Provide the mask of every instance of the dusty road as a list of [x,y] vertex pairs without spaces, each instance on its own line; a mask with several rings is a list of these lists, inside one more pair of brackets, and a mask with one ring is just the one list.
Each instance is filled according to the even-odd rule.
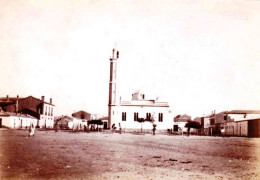
[[230,138],[197,136],[175,136],[159,135],[153,136],[149,134],[144,135],[124,134],[94,133],[80,133],[45,131],[36,131],[36,136],[27,138],[28,132],[24,130],[5,130],[0,129],[0,179],[259,179],[260,165],[260,138],[242,138],[234,137]]

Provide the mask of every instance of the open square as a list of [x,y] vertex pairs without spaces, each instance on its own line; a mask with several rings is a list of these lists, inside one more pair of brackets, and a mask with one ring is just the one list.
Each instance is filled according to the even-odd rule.
[[177,136],[144,134],[116,133],[107,132],[91,133],[84,133],[80,132],[76,133],[61,131],[56,132],[52,131],[44,131],[36,130],[35,137],[28,137],[28,131],[22,130],[0,129],[0,143],[1,147],[0,152],[0,179],[259,179],[259,160],[260,138],[226,137],[192,136]]

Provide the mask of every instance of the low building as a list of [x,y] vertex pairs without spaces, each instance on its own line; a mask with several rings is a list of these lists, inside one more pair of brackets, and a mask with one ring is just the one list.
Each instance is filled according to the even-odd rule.
[[22,129],[29,128],[31,124],[34,124],[36,127],[37,121],[38,120],[34,117],[27,114],[16,113],[10,112],[5,112],[1,111],[0,114],[0,128],[5,127],[5,128]]
[[225,135],[231,136],[235,136],[254,137],[260,137],[260,111],[250,110],[234,110],[224,112],[234,119],[234,122],[229,122],[225,123],[224,127],[225,129]]
[[174,118],[173,131],[176,132],[180,131],[187,132],[187,128],[185,126],[188,121],[191,121],[191,116],[185,114],[183,115],[178,115]]
[[168,102],[162,102],[157,99],[147,99],[144,93],[138,90],[132,94],[132,99],[129,101],[124,101],[120,99],[119,104],[114,106],[110,106],[110,118],[111,122],[107,122],[118,129],[121,128],[125,130],[138,130],[142,129],[153,130],[153,124],[156,124],[156,130],[165,130],[173,128],[172,114],[169,108]]
[[87,120],[82,119],[75,117],[73,117],[73,131],[84,131],[85,127],[88,125]]
[[57,129],[73,129],[73,118],[69,116],[58,116],[60,117],[55,117],[54,127]]
[[72,114],[73,120],[73,130],[75,131],[79,131],[84,130],[87,126],[88,128],[88,121],[93,120],[97,117],[95,115],[82,110],[77,112],[76,112]]

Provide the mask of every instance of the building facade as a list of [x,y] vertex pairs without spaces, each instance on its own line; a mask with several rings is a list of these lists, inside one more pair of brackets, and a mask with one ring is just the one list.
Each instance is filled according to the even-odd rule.
[[6,112],[1,111],[0,114],[0,128],[4,127],[7,128],[18,129],[22,129],[29,128],[31,124],[34,124],[36,127],[37,121],[38,120],[34,117],[27,114],[28,115],[18,113]]
[[54,104],[52,103],[52,99],[51,97],[49,102],[46,102],[44,96],[41,97],[41,99],[36,98],[32,96],[24,97],[26,98],[20,98],[17,94],[17,97],[9,97],[8,95],[5,97],[0,97],[0,108],[5,112],[13,112],[23,114],[27,114],[36,118],[37,120],[37,127],[42,128],[53,128],[54,122]]
[[117,73],[117,62],[119,58],[119,51],[113,49],[112,56],[110,59],[109,97],[108,106],[108,127],[112,129],[112,128],[123,129],[152,129],[154,124],[156,124],[156,129],[169,129],[173,127],[172,115],[169,109],[168,102],[161,102],[156,99],[146,99],[145,94],[140,91],[137,91],[132,94],[132,99],[128,101],[122,101],[119,97],[117,91],[117,85],[116,81]]
[[230,111],[226,111],[225,113],[229,115],[235,121],[225,123],[224,127],[225,129],[225,135],[232,136],[254,137],[260,137],[260,111],[250,110],[234,110]]

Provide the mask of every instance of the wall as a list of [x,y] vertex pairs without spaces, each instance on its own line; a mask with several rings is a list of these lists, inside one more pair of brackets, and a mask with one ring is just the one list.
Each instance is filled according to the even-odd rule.
[[257,120],[252,120],[248,121],[248,136],[251,137],[260,137],[260,119],[255,119]]
[[30,127],[31,123],[34,123],[36,126],[37,119],[33,119],[29,117],[25,117],[13,116],[5,116],[0,118],[2,118],[2,126],[5,126],[11,128],[29,128],[29,125]]
[[[154,122],[157,126],[156,125],[156,129],[172,129],[173,127],[173,117],[171,113],[169,113],[169,111],[168,107],[152,107],[142,106],[144,107],[138,106],[116,106],[118,107],[113,107],[112,110],[115,113],[112,112],[111,124],[115,124],[118,129],[119,125],[119,123],[121,124],[121,128],[124,129],[138,129],[142,127],[142,129],[152,129],[153,127],[152,123],[148,122],[140,123],[136,121],[134,121],[134,113],[138,111],[138,117],[141,118],[146,118],[146,113],[151,113],[151,116],[153,116],[155,121]],[[159,113],[163,113],[163,122],[159,122],[158,112]],[[122,112],[126,112],[126,121],[122,121]]]
[[41,128],[53,128],[54,126],[54,106],[53,106],[49,104],[44,103],[44,104],[43,108],[44,106],[43,114],[40,115],[40,118],[38,122],[38,126]]

